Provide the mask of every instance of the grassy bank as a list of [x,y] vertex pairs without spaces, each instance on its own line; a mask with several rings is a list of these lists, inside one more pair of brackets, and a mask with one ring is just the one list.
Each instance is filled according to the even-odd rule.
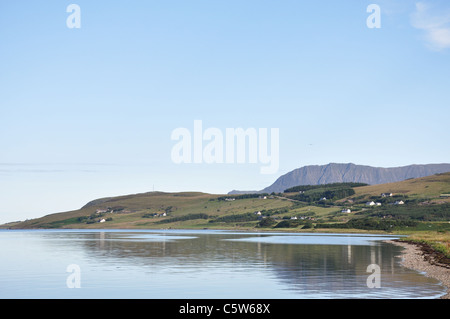
[[448,258],[450,258],[450,233],[447,231],[444,232],[440,231],[437,232],[435,231],[409,232],[403,231],[398,233],[400,234],[409,236],[399,240],[405,241],[422,244],[427,244],[436,251],[442,253]]

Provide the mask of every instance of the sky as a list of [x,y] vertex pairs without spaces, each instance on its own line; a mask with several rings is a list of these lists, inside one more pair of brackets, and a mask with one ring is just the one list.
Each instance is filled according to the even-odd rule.
[[[77,209],[96,198],[155,191],[198,191],[221,194],[234,190],[259,190],[273,183],[280,176],[301,166],[333,163],[351,163],[381,167],[450,162],[449,132],[450,102],[450,2],[443,0],[416,1],[410,0],[324,0],[316,1],[284,0],[98,1],[28,1],[0,1],[0,223],[34,218],[53,213]],[[202,130],[224,135],[228,129],[254,129],[260,142],[263,129],[278,129],[276,144],[267,144],[279,160],[272,173],[261,173],[262,160],[238,162],[175,162],[172,154],[175,146],[186,140],[172,138],[173,132],[180,128],[190,133],[191,145],[195,143],[195,123],[202,123]],[[370,4],[377,4],[380,14],[368,9]],[[209,142],[203,139],[203,151]]]

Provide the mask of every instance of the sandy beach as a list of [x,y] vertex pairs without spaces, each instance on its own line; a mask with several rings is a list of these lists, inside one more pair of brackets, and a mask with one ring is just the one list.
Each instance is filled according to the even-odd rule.
[[450,264],[448,258],[442,257],[442,255],[434,251],[427,245],[395,240],[393,241],[387,241],[387,242],[404,247],[402,265],[408,268],[425,272],[426,276],[437,279],[447,288],[447,293],[440,299],[450,299]]

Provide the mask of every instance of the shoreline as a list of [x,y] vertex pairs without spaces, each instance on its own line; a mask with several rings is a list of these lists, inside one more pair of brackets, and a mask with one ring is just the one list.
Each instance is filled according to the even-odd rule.
[[448,261],[443,263],[438,260],[439,254],[427,245],[408,241],[391,240],[386,241],[387,242],[404,248],[401,257],[402,257],[401,266],[418,271],[424,272],[426,276],[437,280],[447,289],[446,294],[440,297],[439,299],[450,299],[450,265]]

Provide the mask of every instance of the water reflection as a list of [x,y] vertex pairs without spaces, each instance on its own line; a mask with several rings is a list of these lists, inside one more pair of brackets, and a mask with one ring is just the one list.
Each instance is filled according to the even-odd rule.
[[[412,298],[435,297],[444,293],[444,289],[436,281],[399,266],[401,248],[373,239],[384,239],[364,236],[302,236],[290,234],[265,234],[201,231],[194,232],[182,231],[70,231],[66,232],[36,232],[32,235],[40,238],[39,245],[43,245],[53,252],[61,262],[80,263],[83,270],[84,286],[100,290],[105,296],[157,298],[370,298]],[[371,264],[380,265],[382,288],[372,289],[367,287],[366,280],[369,275],[366,267]],[[85,297],[81,291],[80,297]]]

